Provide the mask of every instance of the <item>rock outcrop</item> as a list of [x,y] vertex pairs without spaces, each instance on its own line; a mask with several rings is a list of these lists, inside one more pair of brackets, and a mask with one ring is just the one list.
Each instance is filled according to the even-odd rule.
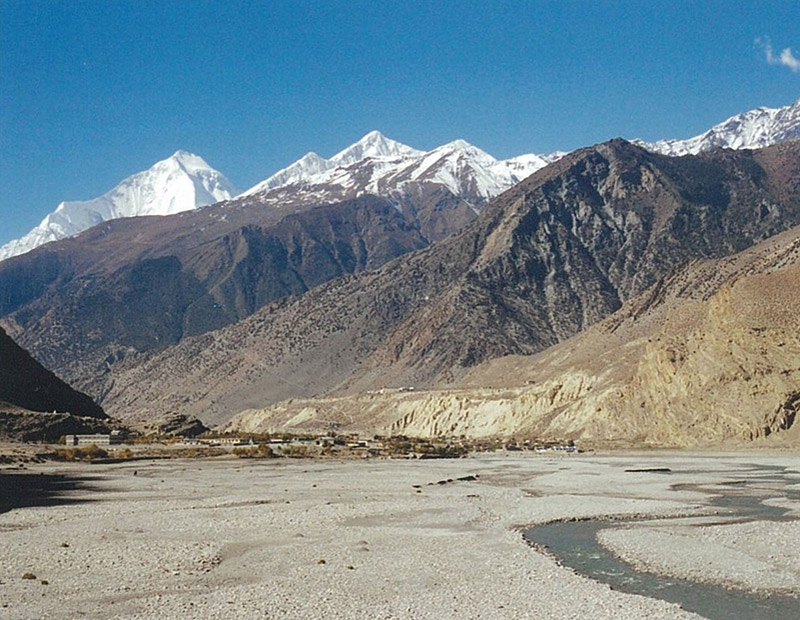
[[107,431],[108,416],[90,397],[75,390],[42,366],[20,347],[0,327],[0,439],[19,441],[54,441],[65,434],[76,433],[89,433]]

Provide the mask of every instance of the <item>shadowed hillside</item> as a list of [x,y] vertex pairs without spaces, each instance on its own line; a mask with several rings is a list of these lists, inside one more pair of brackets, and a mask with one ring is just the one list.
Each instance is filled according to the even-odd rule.
[[102,408],[86,395],[75,390],[42,366],[20,347],[0,327],[0,401],[28,410],[42,412],[66,412],[78,416],[101,418],[107,417]]

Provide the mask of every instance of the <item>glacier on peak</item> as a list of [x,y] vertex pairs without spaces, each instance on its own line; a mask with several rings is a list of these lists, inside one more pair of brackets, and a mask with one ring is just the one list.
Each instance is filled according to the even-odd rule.
[[337,166],[352,164],[367,158],[402,157],[411,157],[420,155],[422,152],[399,142],[389,139],[377,130],[373,130],[358,141],[331,157],[330,162]]
[[[388,138],[378,131],[371,131],[355,143],[340,151],[327,160],[311,153],[244,192],[242,196],[258,195],[265,203],[280,204],[291,187],[296,196],[307,196],[309,200],[340,199],[345,195],[377,194],[387,197],[402,194],[408,183],[432,183],[444,186],[456,196],[482,202],[497,195],[562,155],[525,155],[508,160],[497,160],[487,153],[462,139],[457,139],[428,151],[422,151]],[[276,194],[270,195],[272,189]]]
[[800,137],[800,98],[792,104],[779,108],[759,107],[731,117],[700,134],[691,138],[681,140],[677,139],[661,140],[654,142],[635,140],[633,142],[649,150],[670,156],[695,155],[711,148],[722,147],[734,149],[761,148],[783,141]]
[[60,203],[54,212],[47,215],[40,224],[24,236],[0,247],[0,260],[25,253],[43,244],[75,235],[102,222],[114,219],[144,215],[168,215],[197,208],[234,197],[238,192],[222,174],[209,166],[202,157],[179,149],[171,156],[154,164],[151,168],[128,177],[107,193],[97,198],[84,201],[69,201]]

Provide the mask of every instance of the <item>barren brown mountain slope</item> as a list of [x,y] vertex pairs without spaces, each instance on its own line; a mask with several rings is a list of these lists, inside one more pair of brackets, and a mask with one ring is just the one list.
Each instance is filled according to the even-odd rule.
[[296,399],[238,415],[227,428],[245,431],[328,428],[332,422],[351,430],[416,435],[511,435],[555,439],[578,439],[599,445],[611,441],[625,444],[675,446],[744,441],[764,437],[797,445],[800,439],[795,417],[800,409],[800,227],[736,255],[722,259],[697,261],[666,277],[598,325],[539,354],[496,359],[476,367],[456,389],[420,392],[389,392],[322,399]]
[[[271,301],[306,291],[333,278],[380,265],[397,256],[428,245],[415,219],[398,211],[392,203],[378,197],[366,196],[335,204],[277,208],[241,199],[171,216],[132,218],[107,222],[76,237],[49,244],[24,255],[0,262],[0,315],[7,330],[41,362],[72,383],[86,388],[97,375],[126,356],[175,344],[185,337],[200,334],[242,319]],[[447,192],[425,194],[426,205],[443,216],[463,202]]]
[[617,140],[579,151],[542,170],[486,206],[480,217],[460,234],[393,261],[379,269],[334,280],[299,297],[280,300],[239,323],[180,343],[176,347],[126,360],[97,381],[97,391],[105,394],[104,404],[117,415],[144,418],[171,412],[195,415],[208,422],[221,423],[240,410],[295,397],[341,393],[358,394],[382,385],[426,388],[453,385],[472,368],[485,361],[511,354],[532,354],[562,341],[605,317],[688,260],[729,256],[800,221],[800,143],[789,143],[757,151],[718,151],[696,157],[670,158],[649,153],[624,141]]

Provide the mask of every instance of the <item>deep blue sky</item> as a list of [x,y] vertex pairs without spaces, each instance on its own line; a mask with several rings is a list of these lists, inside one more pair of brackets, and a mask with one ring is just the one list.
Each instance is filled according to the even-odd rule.
[[800,72],[768,63],[755,39],[768,36],[777,52],[789,46],[800,56],[800,3],[793,1],[568,2],[414,1],[313,1],[0,0],[0,243],[23,235],[63,200],[91,199],[111,189],[117,182],[182,148],[201,155],[243,190],[311,150],[328,157],[373,129],[424,150],[461,137],[498,157],[571,149],[617,136],[651,139],[692,136],[736,113],[762,105],[779,107],[800,98]]

